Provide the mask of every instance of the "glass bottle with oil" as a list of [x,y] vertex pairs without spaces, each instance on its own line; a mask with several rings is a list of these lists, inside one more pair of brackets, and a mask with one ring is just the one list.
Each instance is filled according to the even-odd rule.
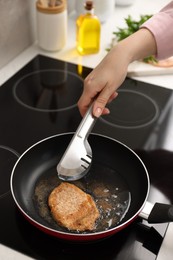
[[80,15],[77,19],[76,22],[76,30],[77,49],[80,55],[86,55],[95,53],[99,52],[100,46],[100,38],[101,26],[100,21],[96,15],[94,14],[94,10],[93,1],[86,1],[84,5],[85,9],[85,13]]

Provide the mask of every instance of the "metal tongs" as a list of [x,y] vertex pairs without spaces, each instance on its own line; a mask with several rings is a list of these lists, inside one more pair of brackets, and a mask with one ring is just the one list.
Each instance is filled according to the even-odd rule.
[[92,161],[92,151],[87,139],[96,121],[96,116],[95,118],[92,114],[93,103],[89,108],[78,127],[76,132],[72,138],[65,152],[57,166],[58,177],[62,180],[67,181],[72,181],[80,179],[85,176],[89,169]]

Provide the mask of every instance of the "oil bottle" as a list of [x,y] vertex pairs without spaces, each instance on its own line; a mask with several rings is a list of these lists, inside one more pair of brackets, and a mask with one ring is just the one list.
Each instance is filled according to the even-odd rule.
[[85,13],[80,15],[77,19],[76,22],[76,33],[77,49],[79,53],[79,54],[84,55],[91,54],[99,52],[100,46],[100,36],[101,26],[100,21],[96,15],[94,14],[94,10],[93,1],[86,1],[84,5],[85,11]]

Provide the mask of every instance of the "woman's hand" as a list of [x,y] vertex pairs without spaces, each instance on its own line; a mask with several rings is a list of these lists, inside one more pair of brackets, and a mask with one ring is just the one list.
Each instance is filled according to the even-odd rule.
[[112,49],[95,69],[85,78],[84,83],[84,89],[82,94],[78,102],[78,106],[81,114],[83,117],[91,102],[95,101],[94,102],[93,111],[93,115],[97,117],[103,114],[108,114],[109,112],[108,108],[105,107],[107,103],[112,101],[118,95],[117,92],[118,87],[120,86],[126,77],[128,64],[127,59],[121,52],[117,46]]
[[152,55],[156,53],[156,44],[153,34],[147,29],[143,28],[138,31],[120,42],[112,49],[92,72],[88,75],[84,81],[84,89],[82,94],[78,102],[79,111],[83,117],[90,104],[94,101],[93,111],[93,115],[97,117],[103,114],[108,114],[109,112],[108,108],[106,108],[106,104],[112,100],[117,97],[117,90],[123,82],[127,74],[128,66],[132,61],[143,58],[149,55]]

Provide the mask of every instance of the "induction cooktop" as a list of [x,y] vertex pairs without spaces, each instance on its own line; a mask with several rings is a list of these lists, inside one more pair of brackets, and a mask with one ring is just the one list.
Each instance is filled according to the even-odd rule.
[[[91,243],[70,243],[47,235],[30,224],[19,211],[13,200],[10,189],[10,180],[11,172],[15,163],[22,153],[29,147],[40,140],[55,134],[74,132],[81,121],[81,117],[77,107],[77,102],[83,90],[83,80],[91,70],[90,68],[38,55],[0,87],[0,156],[1,162],[0,167],[0,243],[36,259],[44,260],[63,259],[108,259],[124,260],[128,259],[149,260],[156,259],[169,223],[150,225],[145,221],[138,218],[126,228],[107,239]],[[147,167],[151,181],[150,193],[148,199],[152,203],[157,202],[172,203],[173,197],[172,183],[173,179],[173,168],[172,164],[173,154],[170,148],[171,139],[168,140],[170,133],[170,122],[172,115],[172,90],[127,78],[119,89],[119,97],[109,105],[111,111],[110,115],[101,117],[93,128],[93,132],[105,135],[124,143],[139,155]]]

